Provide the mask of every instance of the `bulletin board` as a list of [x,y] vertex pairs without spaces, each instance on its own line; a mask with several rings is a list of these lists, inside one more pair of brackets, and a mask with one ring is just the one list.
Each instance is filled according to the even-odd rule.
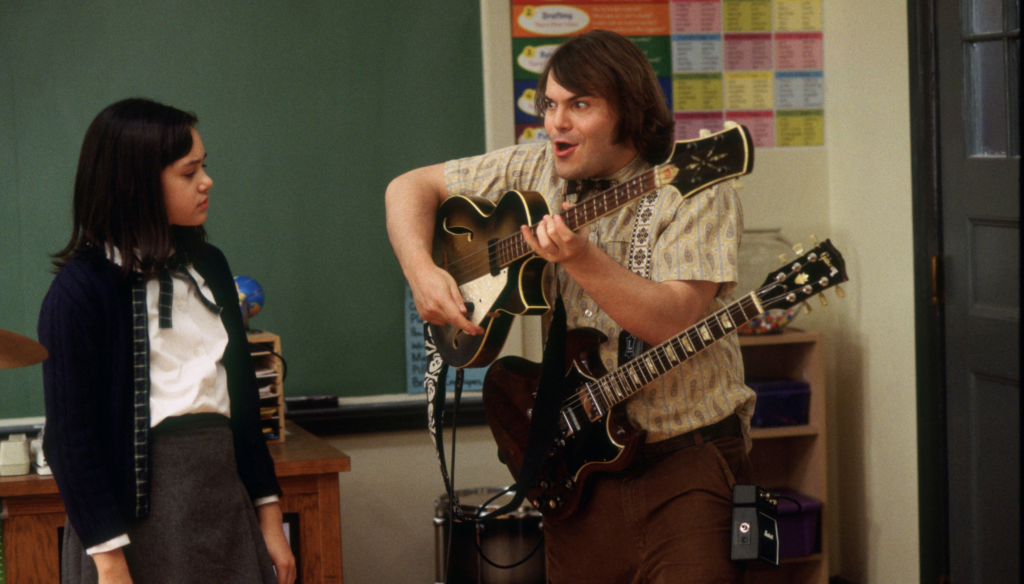
[[822,0],[690,0],[634,1],[625,0],[567,3],[545,0],[512,0],[513,77],[517,144],[548,139],[532,104],[540,72],[558,45],[569,37],[597,29],[616,31],[632,40],[648,56],[676,122],[676,140],[697,138],[701,129],[720,130],[726,119],[743,124],[751,131],[757,149],[824,146],[824,93]]

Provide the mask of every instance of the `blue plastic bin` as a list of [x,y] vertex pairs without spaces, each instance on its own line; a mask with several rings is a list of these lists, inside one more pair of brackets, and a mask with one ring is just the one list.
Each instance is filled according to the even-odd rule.
[[757,396],[756,404],[751,423],[755,427],[771,427],[797,425],[804,425],[808,423],[809,413],[810,385],[806,382],[790,379],[755,379],[746,381],[747,385],[753,389]]
[[790,497],[800,502],[801,509],[791,501],[784,499],[778,499],[778,524],[780,545],[779,552],[780,557],[800,557],[809,555],[820,551],[820,540],[819,535],[820,515],[823,505],[821,501],[797,491],[786,489],[775,489],[771,492]]

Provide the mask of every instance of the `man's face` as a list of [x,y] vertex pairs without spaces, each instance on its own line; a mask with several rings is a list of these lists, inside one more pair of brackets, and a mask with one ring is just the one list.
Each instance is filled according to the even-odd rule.
[[615,144],[614,139],[618,116],[606,99],[597,96],[577,95],[559,85],[553,75],[548,76],[545,95],[544,126],[553,147],[556,173],[565,180],[598,178],[607,176],[621,169],[638,154],[630,144]]

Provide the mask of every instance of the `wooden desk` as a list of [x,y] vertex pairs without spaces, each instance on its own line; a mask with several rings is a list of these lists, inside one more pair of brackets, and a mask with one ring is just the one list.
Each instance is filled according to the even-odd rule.
[[[268,444],[284,496],[280,503],[285,514],[296,513],[299,517],[299,567],[300,581],[306,583],[342,584],[342,565],[338,473],[350,471],[349,457],[296,425],[288,422],[286,442]],[[0,477],[0,496],[6,516],[3,521],[4,550],[7,584],[59,583],[58,528],[64,527],[66,515],[53,478],[31,474],[17,477]]]

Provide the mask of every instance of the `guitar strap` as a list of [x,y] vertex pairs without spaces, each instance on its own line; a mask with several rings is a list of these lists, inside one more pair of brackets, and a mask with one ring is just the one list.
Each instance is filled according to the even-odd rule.
[[[424,335],[427,364],[424,381],[427,403],[428,429],[438,457],[442,478],[448,495],[449,509],[452,516],[458,519],[463,519],[462,507],[454,490],[453,480],[449,478],[444,452],[443,435],[443,417],[446,395],[446,381],[449,365],[443,360],[438,352],[428,324],[424,322]],[[455,411],[457,412],[462,390],[463,371],[457,368],[455,384]],[[455,444],[453,438],[452,450],[454,455]],[[454,459],[452,472],[454,476]]]
[[[638,275],[646,279],[650,278],[651,252],[650,246],[651,238],[651,229],[654,218],[654,208],[658,194],[657,189],[641,198],[637,208],[630,242],[629,255],[629,269]],[[620,367],[643,352],[643,341],[622,329],[618,341],[618,359]]]
[[543,354],[542,367],[532,415],[527,443],[517,482],[508,489],[515,492],[512,500],[502,507],[480,517],[480,519],[504,515],[518,509],[533,486],[545,461],[548,457],[555,440],[559,416],[566,392],[566,350],[567,318],[561,294],[556,299],[554,312]]

